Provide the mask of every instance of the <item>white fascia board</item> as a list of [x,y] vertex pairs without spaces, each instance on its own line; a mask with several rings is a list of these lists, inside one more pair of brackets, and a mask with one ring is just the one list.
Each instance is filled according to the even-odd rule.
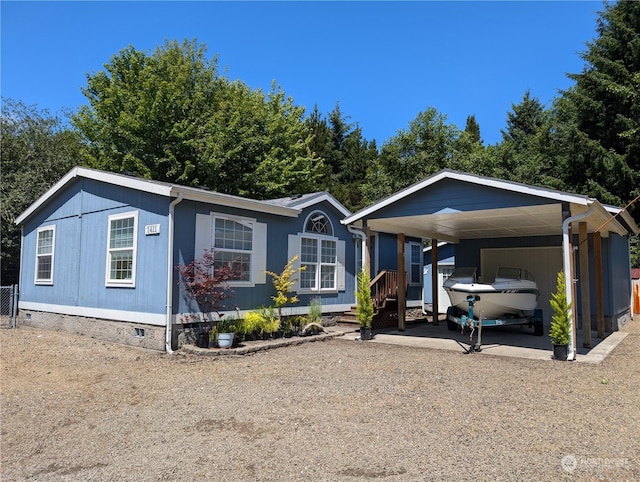
[[302,210],[269,204],[265,202],[194,188],[140,178],[114,173],[79,167],[75,167],[64,176],[16,218],[15,224],[20,225],[59,191],[74,179],[80,177],[123,187],[166,197],[177,197],[178,193],[182,193],[186,199],[266,213],[292,217],[297,217]]
[[80,167],[75,167],[64,176],[33,203],[21,214],[16,219],[15,223],[19,225],[43,205],[59,191],[76,178],[81,177],[137,190],[156,194],[169,197],[171,193],[171,185],[164,183],[158,183],[143,179],[129,176]]
[[602,205],[605,210],[613,217],[618,217],[622,218],[632,231],[636,234],[640,233],[640,229],[626,209],[614,206],[608,205]]
[[390,196],[358,212],[342,221],[343,224],[350,224],[406,197],[414,193],[432,185],[444,179],[452,179],[461,181],[534,196],[558,201],[584,205],[589,204],[590,198],[586,196],[579,195],[508,181],[449,170],[443,170]]
[[78,168],[76,167],[71,170],[35,201],[15,219],[15,224],[19,225],[41,206],[65,185],[71,180],[77,176]]
[[330,194],[326,192],[321,192],[318,196],[310,198],[299,204],[296,204],[296,208],[303,209],[310,206],[317,204],[324,201],[328,202],[334,207],[344,216],[348,216],[352,214],[349,210]]
[[248,210],[263,213],[272,214],[290,217],[298,217],[301,212],[300,209],[274,205],[266,202],[205,190],[174,185],[170,194],[177,197],[178,193],[182,193],[185,199],[200,202]]
[[430,185],[444,178],[446,171],[441,171],[435,174],[396,193],[366,208],[363,209],[341,221],[344,224],[351,224],[355,221],[362,219],[370,214],[398,201],[405,197]]
[[123,187],[168,197],[171,195],[171,184],[159,182],[127,175],[89,169],[78,167],[79,176],[111,184],[118,185]]

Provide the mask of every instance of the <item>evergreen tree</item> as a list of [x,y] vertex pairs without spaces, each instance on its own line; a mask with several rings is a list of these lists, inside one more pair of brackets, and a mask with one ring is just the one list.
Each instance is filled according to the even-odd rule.
[[[581,73],[567,75],[575,81],[575,85],[563,92],[557,103],[557,127],[564,166],[563,172],[565,183],[577,191],[596,197],[604,202],[620,205],[624,205],[640,193],[640,2],[620,1],[612,4],[605,4],[605,9],[600,14],[597,28],[598,38],[587,44],[587,50],[580,55],[586,63]],[[636,204],[630,210],[636,221],[640,221],[640,208]]]
[[476,120],[475,115],[471,115],[466,118],[465,132],[469,134],[470,141],[474,143],[478,143],[482,144],[483,142],[481,138],[480,131],[480,127]]
[[538,98],[532,98],[529,90],[527,90],[520,104],[512,104],[513,111],[507,114],[507,129],[501,131],[504,142],[511,142],[516,152],[522,152],[530,149],[532,141],[545,121],[545,112],[544,107],[540,102]]
[[370,165],[367,174],[367,179],[363,187],[363,193],[367,202],[374,202],[451,165],[454,158],[455,142],[459,134],[458,128],[451,124],[446,124],[446,117],[433,108],[428,108],[411,121],[407,130],[401,130],[383,146],[380,154],[374,163]]

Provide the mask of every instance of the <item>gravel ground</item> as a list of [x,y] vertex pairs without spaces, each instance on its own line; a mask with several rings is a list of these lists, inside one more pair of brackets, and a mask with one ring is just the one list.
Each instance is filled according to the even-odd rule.
[[476,480],[640,480],[640,316],[623,329],[631,333],[601,365],[492,357],[334,339],[232,357],[204,357],[182,353],[173,356],[116,345],[80,336],[27,328],[0,330],[1,356],[1,480],[159,481],[229,480],[240,481],[355,481],[373,479],[395,481]]

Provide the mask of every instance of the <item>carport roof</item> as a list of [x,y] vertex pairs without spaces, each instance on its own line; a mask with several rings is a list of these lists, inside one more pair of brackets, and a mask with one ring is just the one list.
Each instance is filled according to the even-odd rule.
[[[457,243],[461,239],[505,237],[521,237],[562,234],[562,219],[563,203],[569,204],[571,215],[581,214],[594,207],[592,214],[584,219],[590,233],[598,231],[605,237],[611,232],[623,235],[639,230],[629,213],[620,208],[600,204],[597,200],[584,196],[503,180],[449,170],[443,170],[344,219],[342,223],[362,227],[364,223],[374,231],[436,239]],[[470,209],[462,210],[444,207],[435,212],[420,212],[414,203],[412,210],[393,215],[395,208],[407,202],[409,198],[443,184],[448,180],[461,185],[500,189],[504,193],[511,193],[517,199],[524,194],[529,202],[502,207],[492,206],[487,209]],[[481,194],[486,197],[492,195],[488,189]],[[446,203],[446,196],[438,201]]]

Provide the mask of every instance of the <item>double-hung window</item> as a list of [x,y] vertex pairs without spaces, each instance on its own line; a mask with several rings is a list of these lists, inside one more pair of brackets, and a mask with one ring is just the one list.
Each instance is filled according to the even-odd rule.
[[328,218],[322,212],[315,212],[310,215],[305,224],[305,232],[300,235],[300,265],[305,270],[299,273],[300,282],[299,287],[301,291],[335,291],[337,287],[338,263],[337,241],[333,236],[333,229]]
[[214,254],[214,270],[224,267],[230,268],[233,273],[232,280],[235,282],[251,282],[254,227],[254,222],[249,220],[220,217],[214,217],[214,238],[213,242]]
[[55,226],[40,227],[37,231],[36,264],[35,273],[35,283],[40,284],[49,285],[53,284],[53,271],[54,259],[55,237]]
[[422,283],[423,267],[422,268],[423,251],[422,244],[411,242],[408,245],[409,250],[407,258],[408,264],[409,283],[413,285],[419,285]]
[[107,286],[124,287],[135,287],[137,237],[137,224],[138,214],[136,211],[109,216],[108,221],[109,228],[107,246],[107,265],[106,282]]

